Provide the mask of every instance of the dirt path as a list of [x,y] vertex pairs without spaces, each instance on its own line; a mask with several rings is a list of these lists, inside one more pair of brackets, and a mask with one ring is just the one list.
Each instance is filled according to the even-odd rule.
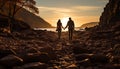
[[57,56],[58,54],[59,59],[54,62],[54,67],[57,69],[65,69],[76,68],[77,66],[76,67],[76,62],[72,52],[72,45],[73,47],[72,41],[70,41],[68,40],[68,36],[67,32],[63,32],[65,33],[62,33],[62,38],[61,39],[57,41],[55,49],[56,51]]

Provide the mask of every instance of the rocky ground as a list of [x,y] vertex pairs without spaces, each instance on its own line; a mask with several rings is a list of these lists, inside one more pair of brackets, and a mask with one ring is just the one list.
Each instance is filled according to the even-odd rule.
[[[0,28],[0,69],[120,69],[120,0],[109,0],[109,2],[104,9],[104,11],[100,17],[100,21],[98,26],[96,26],[93,28],[89,29],[89,28],[84,31],[78,31],[74,32],[74,37],[72,41],[69,41],[68,38],[68,33],[66,32],[62,33],[62,39],[60,40],[57,39],[57,33],[48,31],[44,31],[38,30],[40,31],[30,30],[31,28],[25,23],[21,21],[17,20],[13,22],[13,31],[22,31],[20,32],[13,32],[12,34],[2,33],[1,32],[9,32],[3,29],[3,25],[4,26],[6,27],[8,23],[7,18],[6,16],[2,15],[0,17],[0,24],[1,22]],[[20,30],[25,30],[23,31]]]
[[[95,32],[90,33],[90,31],[77,32],[77,30],[74,34],[74,39],[71,41],[69,41],[67,36],[68,34],[67,32],[63,33],[62,34],[62,39],[60,40],[57,39],[57,33],[48,31],[44,31],[24,30],[26,31],[18,32],[13,32],[12,34],[0,33],[0,69],[120,69],[120,45],[119,41],[120,37],[120,32],[116,32],[116,35],[112,35],[109,31],[100,32],[94,33]],[[116,36],[114,39],[113,36]]]

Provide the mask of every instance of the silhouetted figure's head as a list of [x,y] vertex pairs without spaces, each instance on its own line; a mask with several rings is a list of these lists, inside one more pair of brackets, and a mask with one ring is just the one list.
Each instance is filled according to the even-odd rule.
[[69,17],[69,20],[71,20],[71,17]]
[[61,22],[59,18],[58,22]]

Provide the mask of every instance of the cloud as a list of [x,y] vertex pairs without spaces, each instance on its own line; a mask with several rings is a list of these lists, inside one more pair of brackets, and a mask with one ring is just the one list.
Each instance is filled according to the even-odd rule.
[[44,19],[50,23],[55,26],[58,19],[60,19],[66,17],[72,17],[75,21],[77,25],[75,26],[78,26],[82,24],[83,23],[94,21],[98,21],[99,19],[99,17],[103,11],[103,7],[105,7],[106,3],[110,0],[36,0],[38,8],[39,8],[39,13],[40,11],[39,16],[40,16]]
[[92,6],[74,6],[70,8],[62,8],[54,7],[50,7],[40,6],[42,7],[38,7],[40,12],[39,16],[40,15],[41,16],[47,21],[54,26],[56,26],[56,24],[57,20],[65,17],[71,17],[75,20],[76,26],[80,26],[81,24],[86,23],[90,21],[90,22],[93,21],[98,21],[98,17],[99,19],[98,14],[99,14],[98,9],[100,9],[100,7]]
[[72,12],[72,10],[71,9],[63,8],[51,7],[37,7],[42,10],[47,11],[60,12]]
[[[93,14],[97,14],[96,10],[97,11],[98,11],[102,8],[101,7],[93,6],[74,6],[70,8],[62,8],[54,7],[50,7],[40,6],[42,7],[38,7],[40,12],[48,14],[47,13],[51,14],[50,13],[54,14],[52,15],[57,14],[61,14],[61,15],[65,14],[63,15],[68,14],[78,14],[84,13],[85,16],[87,14],[87,15],[91,14],[92,12],[92,15],[94,11],[95,13]],[[89,11],[89,14],[88,13]],[[85,13],[86,13],[86,14],[85,14]],[[83,14],[82,14],[82,15],[83,15]]]
[[103,2],[108,2],[110,0],[97,0]]
[[65,13],[74,12],[74,10],[78,10],[85,11],[94,10],[102,8],[98,6],[74,6],[70,8],[65,8],[53,7],[48,7],[42,6],[37,8],[41,9],[39,10],[42,11],[50,11],[57,12],[61,12]]
[[75,6],[72,8],[79,10],[84,10],[82,11],[91,10],[95,10],[100,8],[102,7],[94,6]]

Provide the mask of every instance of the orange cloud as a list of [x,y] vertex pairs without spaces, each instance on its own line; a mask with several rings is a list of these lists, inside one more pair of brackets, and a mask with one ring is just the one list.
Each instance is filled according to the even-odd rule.
[[[56,26],[57,20],[60,19],[67,17],[72,17],[73,21],[74,20],[76,27],[80,27],[81,25],[85,23],[99,21],[99,15],[91,15],[91,13],[89,13],[90,10],[95,10],[100,8],[101,7],[87,6],[73,6],[75,7],[67,8],[63,8],[49,7],[38,7],[40,12],[39,16],[40,15],[42,17],[53,26]],[[86,15],[86,14],[90,14],[90,15]],[[83,13],[80,12],[83,11]],[[88,11],[88,12],[84,12],[87,11]]]
[[93,6],[75,6],[71,8],[84,11],[87,10],[92,10],[99,9],[101,7]]

